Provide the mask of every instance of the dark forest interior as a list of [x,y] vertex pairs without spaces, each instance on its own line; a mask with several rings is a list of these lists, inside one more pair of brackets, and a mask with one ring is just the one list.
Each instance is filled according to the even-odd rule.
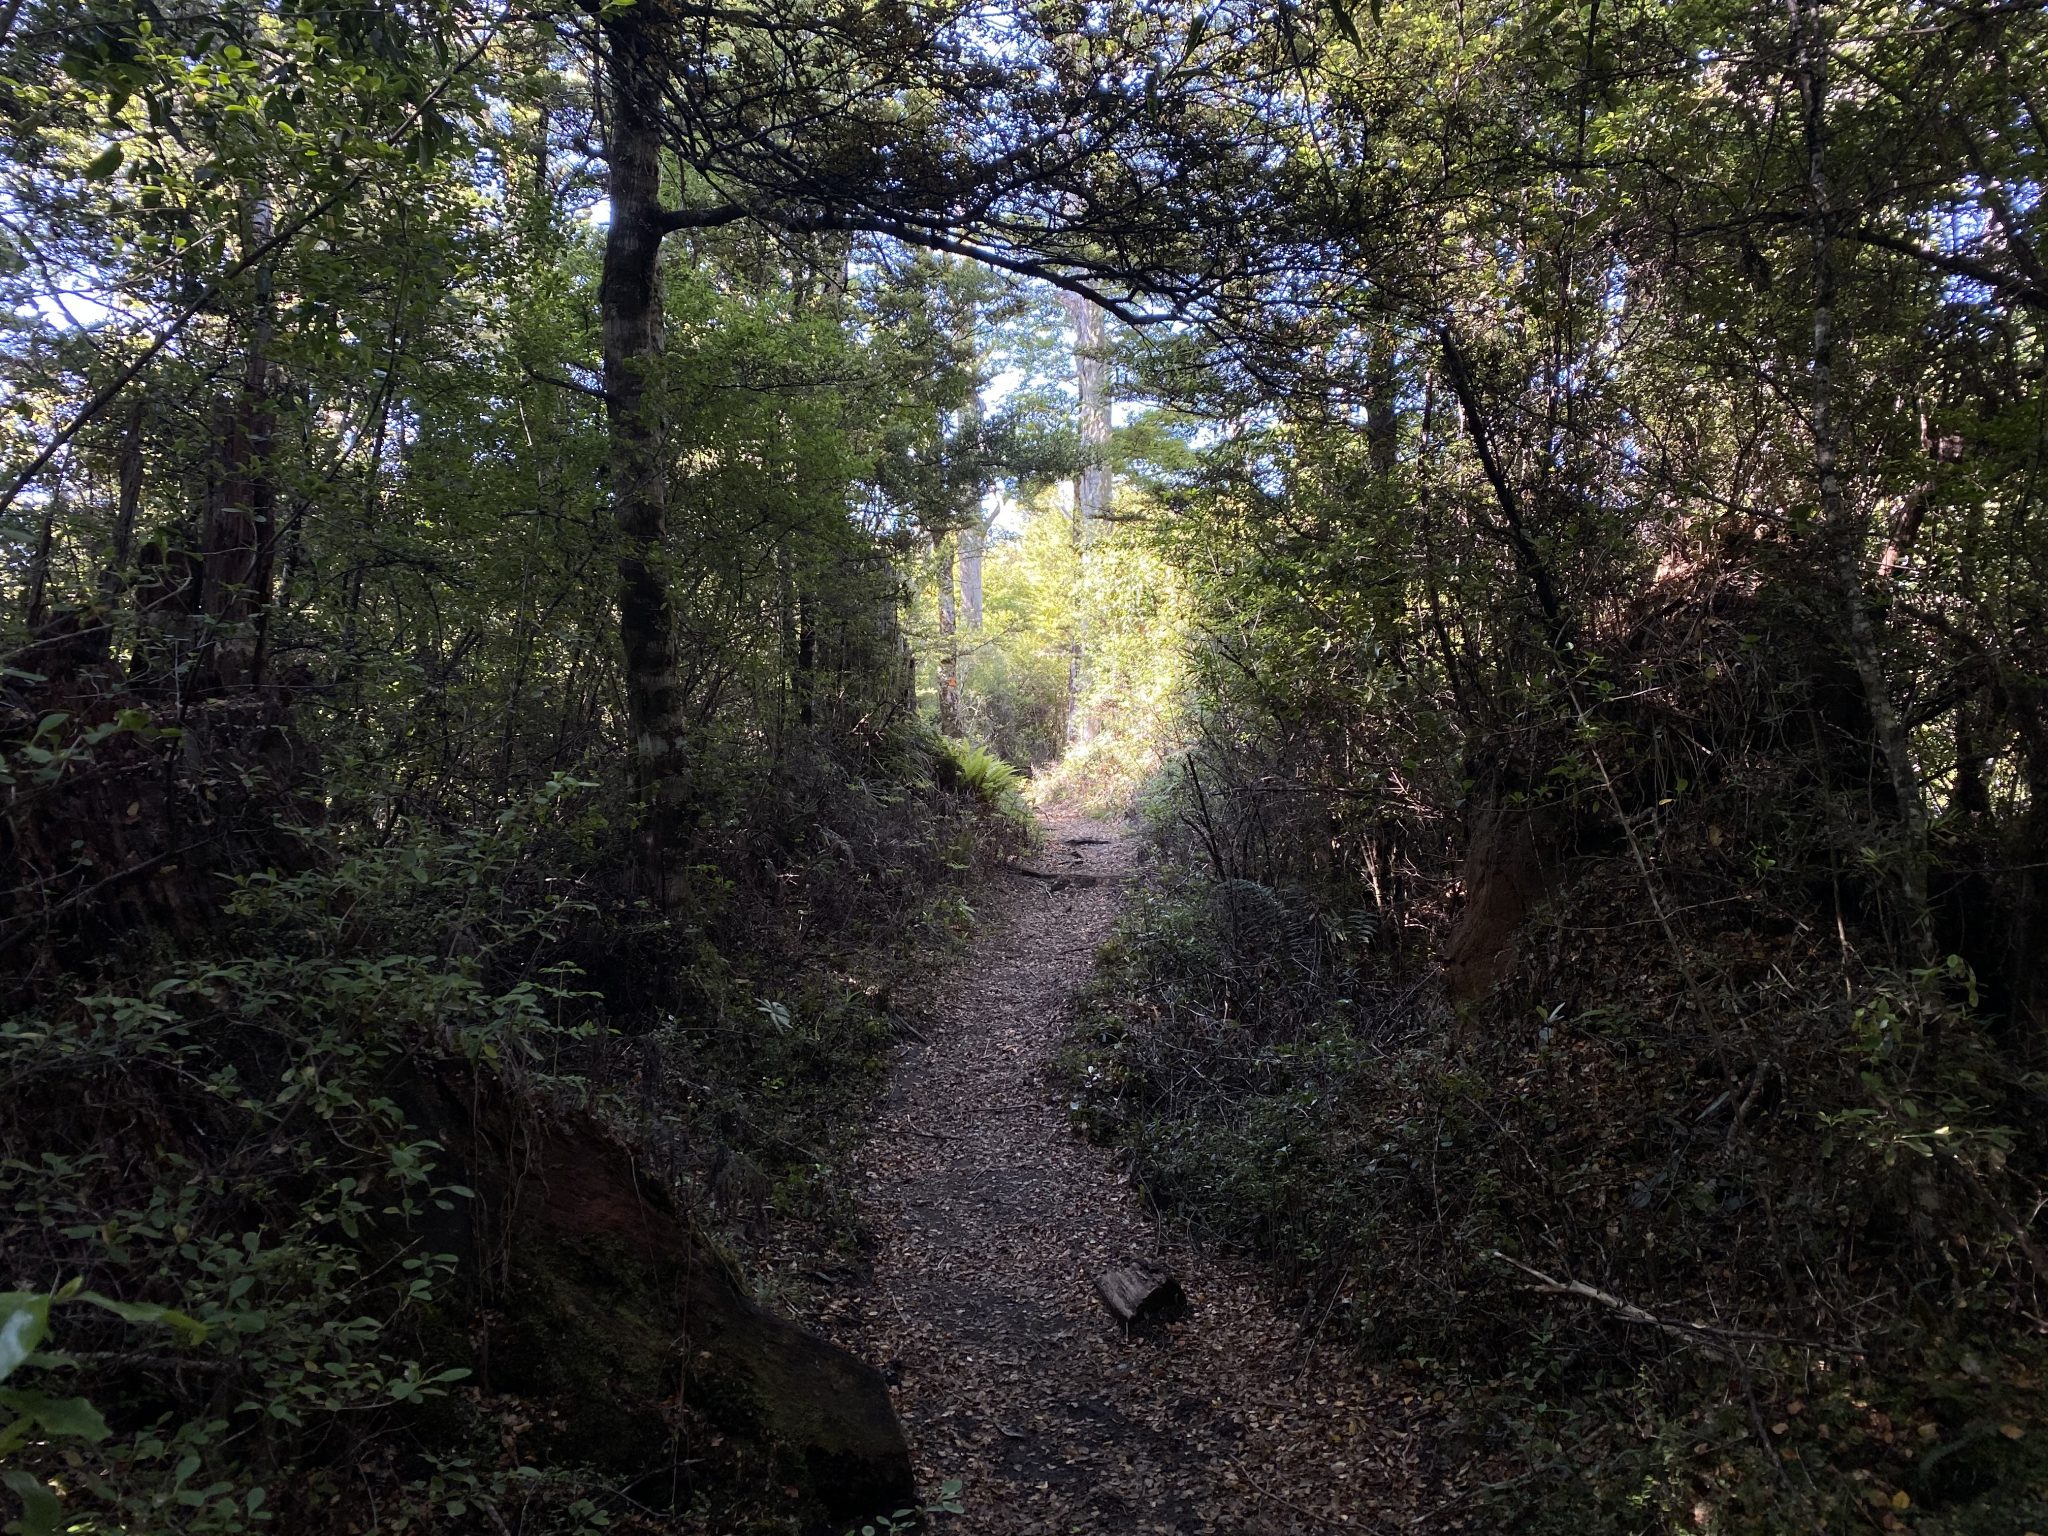
[[1998,1533],[2048,1532],[2048,21],[2042,0],[533,0],[0,0],[0,1528],[13,1535],[1048,1532]]

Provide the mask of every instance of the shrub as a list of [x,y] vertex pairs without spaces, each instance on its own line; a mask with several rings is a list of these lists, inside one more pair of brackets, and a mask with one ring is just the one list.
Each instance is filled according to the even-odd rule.
[[[1529,1532],[1834,1530],[1906,1511],[1922,1536],[2040,1527],[2044,1454],[2036,1394],[2048,1355],[2024,1326],[2040,1281],[2023,1213],[2034,1208],[2036,1151],[2022,1112],[2040,1081],[2002,1066],[1966,967],[1854,974],[1847,998],[1828,952],[1782,952],[1777,1002],[1705,1030],[1670,1000],[1681,984],[1623,923],[1588,918],[1623,906],[1628,869],[1584,860],[1528,947],[1555,955],[1547,976],[1569,1005],[1512,986],[1460,1021],[1400,959],[1358,944],[1359,918],[1320,921],[1303,893],[1170,865],[1109,945],[1065,1062],[1077,1124],[1124,1147],[1150,1197],[1205,1239],[1260,1257],[1300,1293],[1322,1332],[1418,1371],[1465,1403],[1487,1518]],[[1548,1290],[1516,1264],[1594,1291]]]
[[[28,1502],[30,1531],[101,1520],[111,1529],[234,1533],[307,1519],[346,1502],[356,1448],[470,1375],[449,1312],[472,1191],[451,1177],[425,1085],[440,1062],[540,1091],[573,1085],[566,1061],[596,1029],[571,972],[522,973],[502,961],[563,921],[567,904],[508,905],[502,893],[527,841],[521,816],[469,837],[419,833],[380,848],[335,852],[317,872],[244,881],[212,951],[109,974],[105,989],[56,1000],[0,1022],[0,1241],[14,1278],[61,1300],[83,1282],[119,1301],[67,1318],[64,1354],[30,1359],[47,1385],[105,1409],[90,1438],[15,1434],[8,1481]],[[138,1347],[118,1323],[188,1315],[191,1349]]]
[[1022,797],[1024,774],[986,748],[966,741],[938,736],[935,746],[937,774],[941,786],[968,794],[987,809],[1026,829],[1034,824]]

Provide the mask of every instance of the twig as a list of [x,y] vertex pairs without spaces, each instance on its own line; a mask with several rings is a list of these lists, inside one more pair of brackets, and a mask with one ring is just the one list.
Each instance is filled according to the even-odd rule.
[[1537,1291],[1549,1294],[1571,1295],[1596,1302],[1616,1312],[1624,1321],[1654,1328],[1727,1359],[1734,1359],[1732,1344],[1775,1344],[1822,1353],[1859,1355],[1863,1352],[1854,1347],[1743,1330],[1727,1329],[1685,1320],[1661,1317],[1637,1305],[1578,1280],[1560,1280],[1494,1248],[1489,1255],[1538,1280]]

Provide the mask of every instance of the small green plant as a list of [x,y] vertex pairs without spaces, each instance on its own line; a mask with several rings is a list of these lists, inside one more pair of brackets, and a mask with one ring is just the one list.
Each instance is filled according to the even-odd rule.
[[1022,773],[988,749],[964,740],[940,737],[941,778],[975,795],[992,808],[999,807],[1005,798],[1019,795],[1024,782]]
[[892,1536],[917,1530],[922,1526],[924,1517],[935,1514],[964,1514],[964,1506],[960,1498],[963,1484],[960,1478],[949,1478],[942,1483],[937,1499],[920,1507],[900,1509],[891,1514],[876,1516],[849,1531],[846,1536]]
[[941,736],[934,740],[936,776],[942,787],[968,794],[988,810],[1028,832],[1036,825],[1023,799],[1024,774],[990,750],[970,742]]

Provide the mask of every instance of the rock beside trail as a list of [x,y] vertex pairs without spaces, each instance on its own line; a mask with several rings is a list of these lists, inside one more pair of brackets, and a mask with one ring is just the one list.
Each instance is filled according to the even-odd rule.
[[484,1217],[466,1245],[466,1263],[488,1273],[490,1301],[477,1352],[479,1386],[548,1405],[531,1428],[531,1453],[606,1469],[660,1507],[688,1488],[690,1448],[677,1436],[677,1407],[764,1454],[778,1482],[797,1491],[801,1517],[843,1522],[898,1510],[917,1502],[911,1456],[882,1375],[846,1350],[755,1303],[732,1265],[605,1128],[587,1116],[519,1117],[486,1111],[474,1135],[450,1129],[444,1139],[469,1167]]

